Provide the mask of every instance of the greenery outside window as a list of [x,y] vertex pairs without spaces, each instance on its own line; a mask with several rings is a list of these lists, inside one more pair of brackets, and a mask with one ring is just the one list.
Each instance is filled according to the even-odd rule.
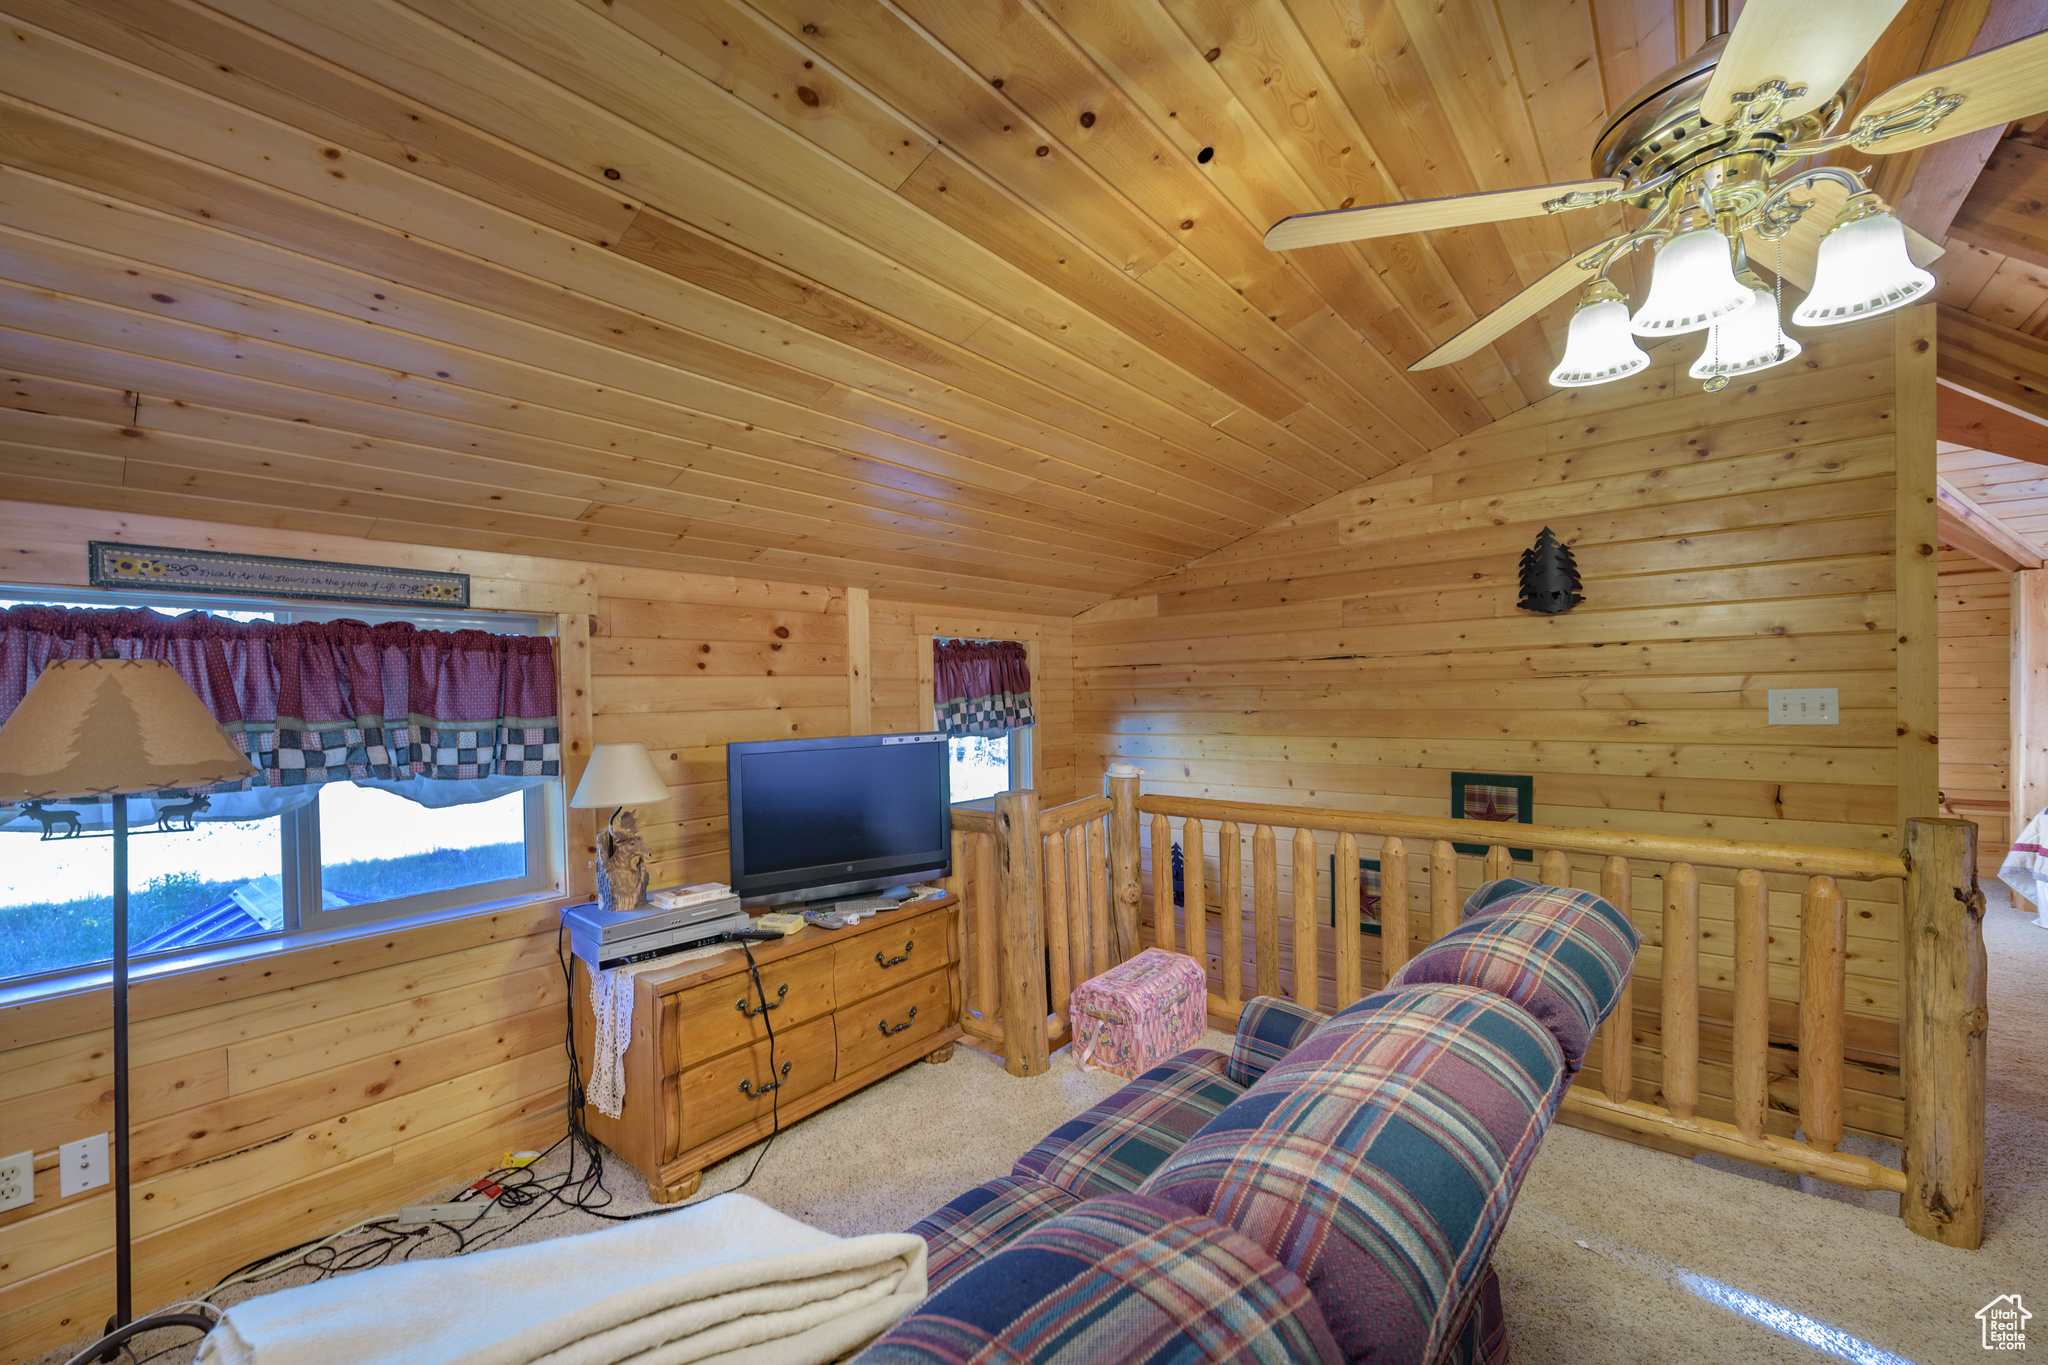
[[[136,960],[188,953],[221,945],[431,914],[542,891],[555,882],[550,785],[428,807],[391,791],[351,781],[322,785],[316,800],[278,815],[248,819],[209,819],[202,809],[186,817],[175,803],[161,803],[153,823],[146,798],[131,801],[130,942]],[[14,986],[100,964],[111,958],[111,842],[103,827],[73,834],[62,819],[23,814],[0,826],[0,981]],[[195,609],[238,621],[401,620],[426,629],[535,635],[536,618],[479,613],[398,613],[357,608],[170,599],[139,601],[111,595],[55,595],[0,589],[0,608],[26,603],[75,608],[147,608],[171,617]],[[435,797],[474,794],[438,790]]]

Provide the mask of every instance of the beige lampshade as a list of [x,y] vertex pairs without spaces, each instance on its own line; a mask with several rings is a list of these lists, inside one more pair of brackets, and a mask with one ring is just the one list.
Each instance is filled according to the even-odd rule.
[[93,659],[60,661],[46,667],[0,731],[0,802],[67,800],[237,782],[257,772],[194,693],[165,660]]
[[669,800],[670,792],[643,743],[597,743],[570,804],[574,808],[596,808],[648,804]]

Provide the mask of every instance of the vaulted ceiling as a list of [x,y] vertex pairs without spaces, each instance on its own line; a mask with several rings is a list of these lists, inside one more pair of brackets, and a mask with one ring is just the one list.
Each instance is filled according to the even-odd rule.
[[[1259,237],[1288,212],[1576,178],[1610,109],[1705,36],[1696,0],[260,0],[0,0],[0,497],[709,572],[862,584],[892,595],[1072,613],[1544,396],[1570,299],[1456,367],[1410,375],[1405,365],[1620,223],[1612,209],[1275,256]],[[1873,54],[1867,91],[1966,51],[1992,0],[1914,0]]]

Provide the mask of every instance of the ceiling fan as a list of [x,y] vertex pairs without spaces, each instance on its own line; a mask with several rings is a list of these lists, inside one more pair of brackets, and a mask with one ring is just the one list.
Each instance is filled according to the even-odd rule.
[[[1801,222],[1818,205],[1839,203],[1819,241],[1812,288],[1790,319],[1801,326],[1837,325],[1876,316],[1926,296],[1936,282],[1923,268],[1941,249],[1908,230],[1854,170],[1796,163],[1844,147],[1884,154],[1901,152],[2048,110],[2048,31],[1912,77],[1875,97],[1847,129],[1836,130],[1860,90],[1863,59],[1905,0],[1749,0],[1735,25],[1634,93],[1609,122],[1592,150],[1593,180],[1298,214],[1278,222],[1264,237],[1269,249],[1282,250],[1623,204],[1648,211],[1640,226],[1575,254],[1502,306],[1409,366],[1411,372],[1453,363],[1477,351],[1575,288],[1584,287],[1552,384],[1575,387],[1617,380],[1650,364],[1635,340],[1707,330],[1707,347],[1689,372],[1709,389],[1791,359],[1801,348],[1781,327],[1778,295],[1745,265],[1747,250],[1816,235],[1821,216]],[[1606,272],[1625,254],[1647,244],[1656,251],[1649,293],[1635,313]]]

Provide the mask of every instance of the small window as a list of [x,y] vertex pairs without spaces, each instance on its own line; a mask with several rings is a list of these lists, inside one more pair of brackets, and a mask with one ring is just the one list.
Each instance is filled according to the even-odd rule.
[[[233,942],[402,917],[514,897],[552,884],[546,791],[535,787],[464,805],[428,807],[377,786],[348,782],[324,784],[314,802],[279,815],[239,820],[210,818],[203,807],[187,812],[174,800],[130,799],[129,889],[131,957],[143,958]],[[0,824],[0,981],[62,972],[106,962],[112,954],[112,845],[104,818],[75,825],[62,801],[18,814]],[[381,611],[175,601],[28,595],[0,594],[0,608],[26,603],[77,608],[148,608],[169,616],[196,609],[236,620],[408,620],[424,629],[480,629],[502,634],[535,634],[533,617],[446,613],[402,615]]]
[[952,736],[949,743],[951,797],[955,803],[986,799],[1012,787],[1010,754],[1012,731],[997,735]]

